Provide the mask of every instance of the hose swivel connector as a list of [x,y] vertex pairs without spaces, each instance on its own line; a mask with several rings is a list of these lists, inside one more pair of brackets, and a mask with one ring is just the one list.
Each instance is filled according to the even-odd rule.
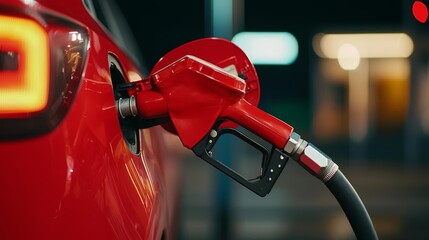
[[291,158],[295,160],[303,166],[308,171],[324,182],[329,181],[332,177],[338,170],[338,165],[333,162],[330,157],[326,155],[320,150],[312,144],[302,139],[299,134],[293,132],[290,137],[284,148],[284,150]]

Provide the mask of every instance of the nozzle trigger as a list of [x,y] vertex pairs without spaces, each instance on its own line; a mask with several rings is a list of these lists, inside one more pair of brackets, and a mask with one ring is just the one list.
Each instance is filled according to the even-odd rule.
[[[271,145],[271,149],[268,149],[246,135],[234,128],[225,128],[217,129],[222,123],[218,121],[209,133],[198,143],[192,149],[195,154],[219,170],[258,195],[262,197],[267,195],[271,190],[284,168],[288,160],[288,158],[282,151]],[[245,178],[236,171],[227,166],[222,162],[217,159],[215,159],[212,153],[213,148],[220,137],[225,134],[231,134],[235,136],[239,139],[246,142],[252,147],[261,152],[263,157],[260,175],[255,178],[249,179]]]

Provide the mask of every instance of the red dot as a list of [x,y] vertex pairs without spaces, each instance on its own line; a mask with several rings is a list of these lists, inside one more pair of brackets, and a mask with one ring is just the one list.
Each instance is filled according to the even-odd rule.
[[416,20],[422,23],[424,23],[427,21],[428,17],[428,10],[425,4],[419,1],[415,1],[413,4],[412,9],[413,14]]

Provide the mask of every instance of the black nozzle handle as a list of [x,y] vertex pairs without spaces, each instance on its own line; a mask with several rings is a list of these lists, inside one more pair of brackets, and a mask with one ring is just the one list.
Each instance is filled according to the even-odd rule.
[[[198,143],[192,149],[195,154],[233,179],[258,195],[262,197],[266,196],[270,192],[284,168],[289,158],[280,150],[272,146],[269,151],[258,143],[234,128],[223,128],[219,130],[214,129],[209,133]],[[228,133],[233,134],[259,151],[263,154],[262,168],[261,175],[254,179],[247,179],[232,169],[213,157],[211,151],[217,140],[222,135]],[[218,126],[221,124],[214,124]]]

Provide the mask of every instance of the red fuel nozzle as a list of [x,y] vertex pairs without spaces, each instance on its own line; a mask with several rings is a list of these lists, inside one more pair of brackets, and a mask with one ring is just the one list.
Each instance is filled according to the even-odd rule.
[[[192,150],[199,156],[258,194],[264,196],[270,191],[286,162],[283,151],[292,133],[293,129],[290,125],[259,109],[255,106],[259,98],[259,86],[255,69],[245,54],[229,41],[216,39],[207,39],[195,43],[186,51],[180,48],[167,55],[158,64],[148,78],[133,83],[133,87],[128,90],[132,98],[118,101],[118,109],[121,116],[138,116],[144,121],[150,119],[163,124],[167,118],[174,132],[178,135],[184,146]],[[244,178],[215,159],[211,155],[211,149],[217,140],[217,135],[223,134],[226,130],[263,152],[263,158],[262,174],[258,181],[250,181]],[[235,129],[240,125],[272,145],[272,149],[267,150]],[[227,55],[220,49],[216,52],[208,53],[200,48],[202,43],[215,48],[220,44],[227,46],[233,55]],[[205,60],[190,54],[194,53],[204,56]],[[271,170],[268,174],[264,174],[267,168]],[[189,51],[189,54],[180,55]],[[275,162],[270,160],[276,158]],[[206,53],[200,54],[199,51]]]
[[211,130],[216,121],[223,119],[229,120],[236,124],[240,125],[269,142],[278,148],[283,149],[290,136],[293,128],[282,121],[248,103],[244,98],[246,90],[246,82],[237,76],[226,72],[218,67],[194,56],[187,55],[151,75],[148,79],[135,83],[137,87],[134,95],[139,116],[143,119],[158,118],[168,116],[184,146],[191,149]]

